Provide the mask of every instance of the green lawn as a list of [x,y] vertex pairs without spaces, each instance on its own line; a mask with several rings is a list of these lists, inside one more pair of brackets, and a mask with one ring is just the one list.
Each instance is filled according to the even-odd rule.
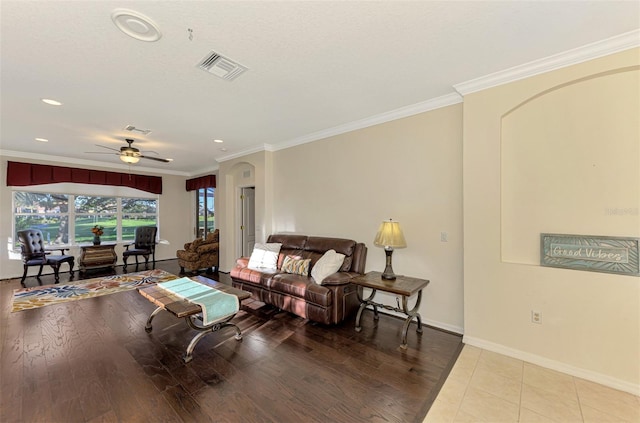
[[[101,241],[117,241],[116,219],[105,220],[101,220],[94,218],[80,218],[76,219],[75,230],[75,244],[89,243],[93,241],[94,235],[90,230],[97,224],[104,227]],[[51,221],[38,220],[37,222],[24,221],[16,224],[16,231],[31,228],[35,228],[40,229],[47,240],[52,242],[58,237],[60,225],[59,220]],[[125,241],[134,239],[135,232],[135,228],[139,226],[152,226],[156,225],[155,219],[122,219],[122,236]]]

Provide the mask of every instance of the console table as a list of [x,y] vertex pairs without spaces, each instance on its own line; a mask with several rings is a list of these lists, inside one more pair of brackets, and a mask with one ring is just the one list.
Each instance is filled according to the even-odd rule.
[[[402,339],[400,347],[403,349],[407,349],[407,336],[408,328],[412,320],[416,317],[417,323],[417,332],[422,334],[422,326],[421,317],[417,310],[420,306],[422,295],[422,289],[429,284],[429,280],[397,275],[395,280],[386,280],[382,279],[381,272],[370,272],[362,276],[357,277],[351,280],[354,284],[358,285],[357,294],[358,299],[361,303],[356,317],[355,330],[359,333],[362,328],[360,324],[363,311],[369,306],[372,306],[374,313],[374,320],[379,320],[378,307],[398,312],[404,313],[407,317],[404,322],[402,333]],[[378,290],[397,295],[402,296],[402,309],[399,304],[395,307],[372,301]],[[412,309],[408,309],[408,304],[409,298],[415,295],[417,293],[417,298],[416,303]],[[363,298],[363,287],[372,289],[371,295],[367,298]]]
[[79,259],[79,264],[80,272],[84,272],[87,270],[101,268],[114,268],[117,261],[117,256],[115,252],[115,244],[101,244],[99,245],[88,245],[80,246],[81,251]]

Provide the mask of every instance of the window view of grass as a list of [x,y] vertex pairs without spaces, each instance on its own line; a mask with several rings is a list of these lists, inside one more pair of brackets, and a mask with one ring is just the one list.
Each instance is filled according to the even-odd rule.
[[[143,226],[157,226],[157,200],[141,198],[110,197],[24,192],[14,192],[14,223],[15,235],[19,231],[32,228],[41,230],[46,244],[83,244],[92,243],[94,238],[92,228],[97,225],[103,226],[103,233],[100,237],[101,242],[134,241],[136,227]],[[118,217],[120,217],[121,233],[120,239],[118,235]],[[19,249],[19,243],[14,243],[15,249]]]

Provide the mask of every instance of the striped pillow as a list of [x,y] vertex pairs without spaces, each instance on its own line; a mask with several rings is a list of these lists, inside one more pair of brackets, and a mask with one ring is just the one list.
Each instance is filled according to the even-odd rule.
[[305,276],[308,276],[309,273],[310,259],[296,259],[289,256],[285,256],[281,269],[283,272]]

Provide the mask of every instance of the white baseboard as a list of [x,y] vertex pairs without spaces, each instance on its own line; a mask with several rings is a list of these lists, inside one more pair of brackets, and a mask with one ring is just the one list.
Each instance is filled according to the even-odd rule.
[[557,371],[587,380],[638,396],[640,396],[640,385],[625,381],[606,375],[592,371],[576,367],[568,364],[553,360],[534,354],[508,347],[478,338],[467,336],[463,336],[463,343],[501,354]]
[[463,335],[464,331],[462,327],[460,327],[441,322],[428,319],[423,319],[423,324],[424,324],[441,329],[461,335]]
[[[440,329],[462,335],[464,334],[463,328],[453,325],[429,319],[422,318],[422,324],[430,326]],[[403,319],[407,318],[406,314],[389,310],[384,310],[379,307],[377,311],[381,314],[385,314]]]

